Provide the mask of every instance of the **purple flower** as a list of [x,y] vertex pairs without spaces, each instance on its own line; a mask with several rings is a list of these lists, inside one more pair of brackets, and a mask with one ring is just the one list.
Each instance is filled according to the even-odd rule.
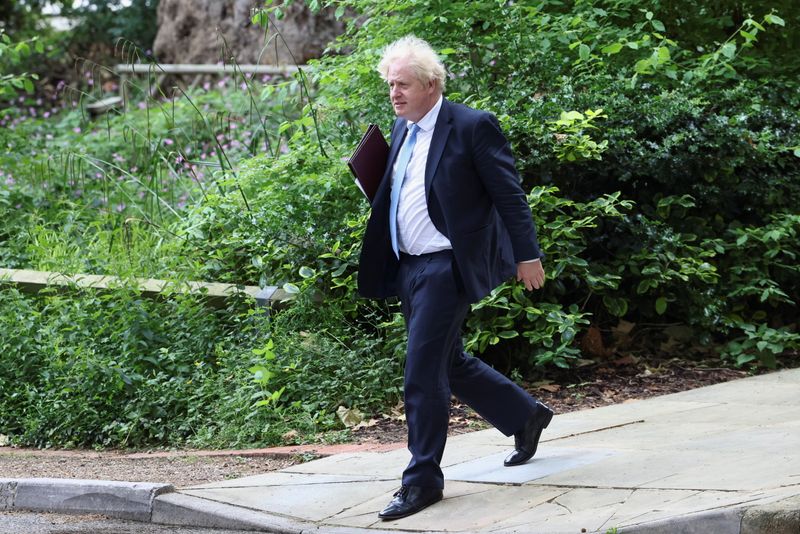
[[15,179],[11,176],[10,175],[6,178],[5,183],[8,186],[12,186],[16,183]]
[[73,132],[77,133],[81,133],[81,128],[79,127],[74,127],[73,130]]
[[166,145],[168,146],[173,144],[174,142],[172,139],[168,138],[164,138],[163,141],[164,145]]
[[118,212],[122,212],[126,207],[127,206],[123,203],[120,203],[115,206],[115,210]]

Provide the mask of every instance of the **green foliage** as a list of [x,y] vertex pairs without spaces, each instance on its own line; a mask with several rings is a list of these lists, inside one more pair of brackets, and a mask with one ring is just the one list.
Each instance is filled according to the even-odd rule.
[[517,283],[508,282],[495,289],[490,296],[472,307],[472,313],[467,320],[467,349],[482,352],[504,340],[523,337],[530,345],[516,361],[522,368],[554,364],[560,367],[568,367],[570,360],[578,357],[580,353],[575,342],[581,326],[589,324],[591,314],[581,310],[576,302],[566,307],[561,303],[576,293],[602,296],[619,286],[619,276],[599,270],[583,259],[593,232],[601,222],[622,217],[633,205],[628,201],[621,201],[618,194],[604,196],[586,204],[577,203],[557,196],[558,189],[537,187],[528,196],[541,235],[540,244],[546,259],[548,282],[546,290],[549,300],[544,300],[538,295],[527,292]]
[[[778,2],[779,11],[727,2],[704,10],[691,0],[676,3],[582,2],[567,7],[557,1],[532,5],[484,1],[439,3],[420,0],[385,2],[352,0],[326,3],[361,14],[331,49],[347,53],[326,58],[312,76],[323,89],[317,99],[321,114],[342,118],[337,124],[358,121],[351,102],[358,101],[363,122],[388,122],[387,106],[375,106],[387,97],[373,70],[382,46],[409,32],[429,40],[444,58],[449,72],[448,97],[496,112],[513,145],[526,189],[552,185],[583,209],[596,199],[612,193],[636,204],[632,212],[603,219],[597,232],[583,231],[586,246],[575,253],[584,262],[583,275],[603,288],[589,290],[589,284],[565,284],[562,272],[547,273],[555,280],[535,298],[558,307],[559,313],[542,317],[570,317],[565,326],[526,325],[525,305],[509,306],[513,286],[503,287],[478,307],[467,328],[471,348],[479,350],[534,330],[545,333],[535,339],[543,347],[557,346],[560,364],[578,353],[574,342],[561,346],[559,327],[570,337],[574,324],[579,335],[581,322],[612,323],[619,317],[634,322],[687,322],[702,332],[701,341],[709,343],[729,335],[730,316],[743,308],[752,310],[747,319],[757,325],[769,313],[794,330],[792,306],[797,293],[796,279],[780,267],[735,247],[737,229],[743,225],[768,232],[772,217],[793,221],[800,195],[798,140],[796,62],[787,61],[799,44],[785,29],[800,16],[796,7]],[[537,220],[543,243],[553,238],[566,223],[548,227],[546,214]],[[750,282],[771,296],[761,302],[746,297]],[[331,144],[352,133],[352,128],[326,132]],[[504,309],[484,315],[489,301]],[[745,283],[741,269],[754,277]],[[577,304],[579,315],[567,311]]]
[[42,42],[34,38],[17,42],[12,41],[11,37],[0,27],[0,73],[0,102],[14,96],[21,91],[33,94],[34,88],[34,81],[39,78],[37,74],[24,72],[19,74],[7,73],[7,71],[16,69],[32,51],[43,52]]
[[741,324],[741,330],[744,335],[731,340],[722,352],[723,358],[733,359],[737,365],[743,365],[748,363],[755,362],[770,368],[776,368],[777,357],[789,350],[797,351],[800,347],[800,334],[785,328],[772,328],[763,323],[757,326],[751,323]]
[[595,142],[585,131],[597,128],[591,123],[594,119],[608,117],[602,114],[602,110],[587,110],[585,115],[576,111],[562,112],[559,119],[548,121],[548,127],[553,134],[557,141],[554,151],[559,160],[573,162],[588,159],[601,160],[603,152],[607,149],[608,141],[604,140],[599,143]]
[[0,294],[0,320],[5,364],[0,372],[0,429],[19,443],[40,446],[140,446],[156,443],[177,443],[192,439],[199,430],[214,425],[227,382],[246,379],[243,373],[234,373],[243,360],[242,347],[249,343],[245,336],[257,334],[254,322],[237,324],[228,317],[239,315],[235,306],[217,313],[209,312],[199,300],[175,294],[162,301],[147,300],[124,288],[103,295],[89,292],[53,293],[27,296],[6,287]]
[[158,0],[129,0],[125,2],[118,0],[88,0],[76,5],[65,4],[62,13],[77,20],[77,24],[70,33],[69,46],[78,49],[83,49],[100,44],[112,45],[119,39],[126,39],[134,42],[143,49],[151,49],[158,27],[156,17]]

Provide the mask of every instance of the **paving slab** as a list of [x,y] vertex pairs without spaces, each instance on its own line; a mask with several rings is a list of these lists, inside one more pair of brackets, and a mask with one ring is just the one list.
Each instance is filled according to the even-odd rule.
[[406,449],[384,452],[360,451],[336,455],[265,475],[180,490],[180,494],[230,507],[237,507],[278,519],[338,532],[501,532],[550,533],[604,532],[614,527],[625,533],[656,534],[662,532],[751,534],[742,529],[747,510],[766,510],[767,518],[752,511],[752,524],[767,525],[770,517],[780,517],[792,534],[800,533],[800,519],[794,522],[792,512],[800,507],[800,370],[792,370],[720,384],[677,394],[556,416],[544,434],[536,457],[524,466],[506,469],[501,463],[514,441],[493,429],[450,438],[442,464],[447,482],[443,501],[411,517],[389,522],[378,521],[377,512],[390,500],[410,456]]
[[506,452],[485,456],[449,467],[443,470],[446,479],[470,482],[478,482],[500,484],[522,484],[547,477],[552,474],[579,468],[617,454],[615,450],[569,448],[565,447],[552,447],[541,450],[534,459],[523,465],[510,468],[503,467],[503,461],[507,454]]

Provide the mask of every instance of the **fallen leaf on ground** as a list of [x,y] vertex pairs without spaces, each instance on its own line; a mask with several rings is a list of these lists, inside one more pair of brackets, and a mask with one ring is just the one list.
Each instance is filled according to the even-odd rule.
[[351,428],[362,422],[364,417],[362,413],[356,408],[348,408],[344,406],[340,406],[337,410],[337,415],[346,428]]

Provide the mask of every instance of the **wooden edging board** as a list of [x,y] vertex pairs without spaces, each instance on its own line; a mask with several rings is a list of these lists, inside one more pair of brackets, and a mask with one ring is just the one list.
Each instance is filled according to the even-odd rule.
[[[133,282],[134,288],[144,296],[152,298],[171,292],[194,294],[201,296],[210,306],[223,307],[227,299],[235,295],[243,295],[253,299],[257,306],[266,306],[292,299],[292,295],[275,286],[263,287],[191,281],[179,283],[165,280],[136,278]],[[12,284],[26,292],[38,292],[46,287],[71,288],[84,288],[102,290],[107,290],[131,286],[131,282],[123,280],[115,276],[78,274],[69,275],[56,272],[0,268],[0,288],[4,284]]]

